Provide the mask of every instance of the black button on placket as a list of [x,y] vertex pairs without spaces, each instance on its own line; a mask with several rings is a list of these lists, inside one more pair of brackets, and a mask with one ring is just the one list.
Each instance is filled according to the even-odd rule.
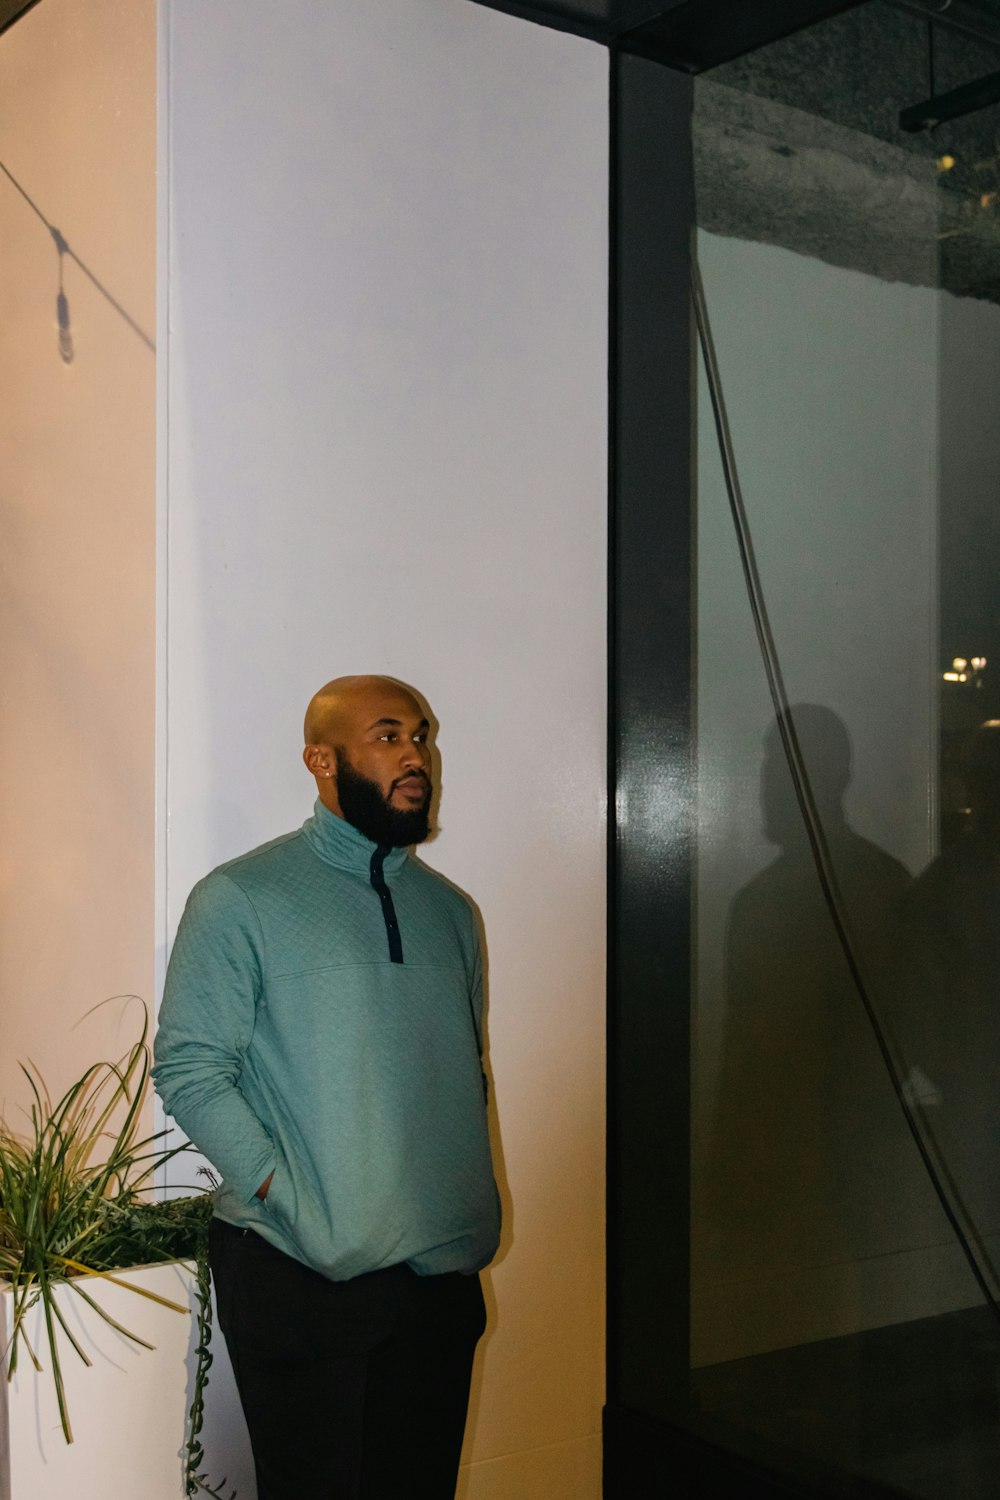
[[370,864],[370,880],[381,901],[388,942],[390,960],[394,963],[403,963],[403,955],[401,939],[391,894],[384,877],[384,859],[391,846],[379,844],[372,856]]

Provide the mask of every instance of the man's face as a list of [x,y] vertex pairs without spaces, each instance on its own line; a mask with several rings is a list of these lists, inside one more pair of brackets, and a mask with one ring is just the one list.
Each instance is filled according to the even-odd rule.
[[344,725],[341,742],[335,745],[337,799],[343,817],[373,842],[403,847],[424,841],[429,833],[429,808],[432,792],[428,741],[429,725],[418,703],[407,693],[390,691],[374,693],[361,702]]

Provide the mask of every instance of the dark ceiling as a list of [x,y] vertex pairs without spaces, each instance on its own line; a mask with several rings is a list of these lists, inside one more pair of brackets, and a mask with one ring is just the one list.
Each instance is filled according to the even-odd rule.
[[[689,73],[701,73],[847,12],[868,7],[872,0],[678,0],[640,3],[636,0],[473,0],[477,3],[545,25],[573,32],[633,54],[646,56]],[[950,33],[990,42],[1000,42],[1000,0],[890,0],[894,7],[934,26],[940,34]]]
[[605,40],[611,35],[632,29],[682,4],[684,0],[656,4],[651,0],[527,0],[493,4],[493,0],[481,0],[492,7],[545,24],[578,31]]
[[656,3],[627,0],[474,0],[489,7],[551,27],[571,31],[637,55],[646,56],[686,72],[697,73],[861,3],[866,0],[660,0]]

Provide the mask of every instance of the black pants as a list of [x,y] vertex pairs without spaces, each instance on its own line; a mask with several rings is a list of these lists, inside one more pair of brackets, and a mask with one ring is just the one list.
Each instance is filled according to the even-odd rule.
[[252,1444],[260,1500],[453,1500],[467,1410],[473,1355],[486,1323],[480,1278],[456,1273],[422,1278],[403,1265],[334,1283],[280,1252],[256,1234],[212,1220],[210,1254],[220,1324],[228,1348]]

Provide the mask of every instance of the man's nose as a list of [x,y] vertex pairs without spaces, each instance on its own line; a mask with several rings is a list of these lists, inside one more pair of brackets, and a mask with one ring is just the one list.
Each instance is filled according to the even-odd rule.
[[428,748],[423,742],[411,742],[404,744],[403,753],[401,758],[403,765],[409,768],[425,768],[429,758]]

